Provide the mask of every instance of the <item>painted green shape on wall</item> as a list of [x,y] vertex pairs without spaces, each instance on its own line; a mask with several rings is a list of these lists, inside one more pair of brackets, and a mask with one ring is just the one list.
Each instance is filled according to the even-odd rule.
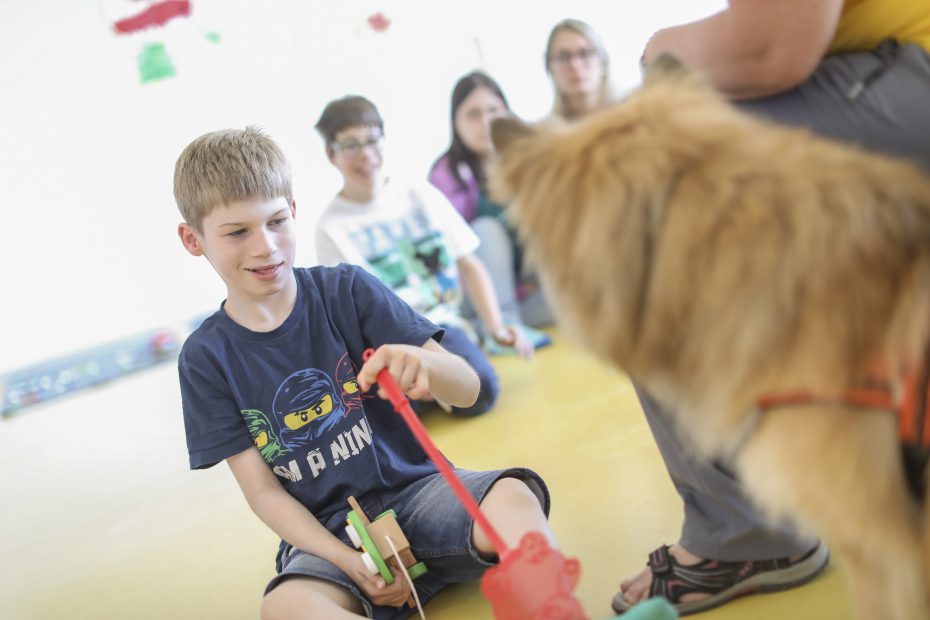
[[146,43],[138,55],[138,64],[140,76],[140,82],[144,84],[168,78],[174,76],[176,72],[173,63],[168,55],[164,44],[160,42]]
[[207,40],[214,44],[218,44],[221,40],[221,35],[213,31],[205,33],[205,36]]

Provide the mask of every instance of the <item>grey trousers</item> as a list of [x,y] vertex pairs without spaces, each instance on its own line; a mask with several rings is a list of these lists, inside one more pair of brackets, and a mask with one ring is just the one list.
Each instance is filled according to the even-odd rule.
[[[548,327],[554,324],[554,318],[543,290],[539,288],[523,300],[517,300],[517,275],[514,270],[514,246],[504,225],[499,219],[485,216],[477,218],[470,223],[472,228],[480,240],[480,244],[475,254],[487,268],[497,295],[503,319],[506,325],[524,325],[534,328]],[[486,330],[468,296],[462,302],[462,315],[471,322],[476,332],[482,336],[487,336]]]
[[824,59],[809,79],[796,88],[776,96],[737,103],[740,108],[780,123],[807,128],[819,135],[852,143],[869,150],[910,159],[930,173],[930,54],[915,44],[900,46],[889,40],[873,51],[834,55]]
[[475,253],[488,269],[498,298],[505,323],[510,325],[521,324],[536,328],[551,326],[554,320],[542,290],[538,289],[524,299],[517,300],[517,275],[514,270],[514,254],[516,250],[504,225],[499,219],[491,217],[477,217],[470,225],[480,240],[480,245]]
[[[738,103],[742,109],[780,123],[807,128],[820,135],[856,144],[862,148],[910,159],[930,172],[930,55],[916,45],[900,46],[889,41],[873,51],[830,56],[824,59],[811,77],[797,88],[776,96]],[[816,541],[801,539],[789,526],[772,524],[757,511],[745,495],[738,480],[722,465],[701,460],[689,452],[670,423],[670,416],[655,400],[638,388],[637,393],[673,483],[684,503],[684,520],[679,543],[686,549],[702,557],[726,561],[770,559],[801,554],[813,547]]]

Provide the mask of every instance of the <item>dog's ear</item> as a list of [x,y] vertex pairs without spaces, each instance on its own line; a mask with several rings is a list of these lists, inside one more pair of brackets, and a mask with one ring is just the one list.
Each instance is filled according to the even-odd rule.
[[667,53],[662,53],[646,66],[644,71],[643,80],[646,85],[658,80],[673,79],[684,79],[693,73],[676,57]]
[[515,117],[508,116],[495,119],[491,125],[491,136],[495,149],[498,153],[502,153],[508,149],[514,142],[520,138],[532,135],[534,131],[532,127]]
[[504,204],[509,202],[517,188],[522,185],[522,180],[526,174],[528,165],[534,158],[527,155],[528,150],[536,145],[536,140],[531,139],[537,135],[538,129],[512,116],[496,118],[491,125],[491,135],[496,154],[488,176],[488,187],[490,197],[497,202]]

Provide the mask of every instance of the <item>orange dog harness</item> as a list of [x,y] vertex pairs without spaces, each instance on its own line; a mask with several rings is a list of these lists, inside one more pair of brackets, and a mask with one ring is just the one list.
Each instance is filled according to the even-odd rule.
[[877,409],[897,413],[899,424],[899,438],[909,485],[917,497],[923,497],[926,489],[925,468],[930,457],[930,363],[926,363],[920,372],[906,370],[896,383],[887,378],[888,372],[875,373],[862,386],[848,390],[836,396],[827,396],[804,391],[762,397],[757,403],[757,411],[763,412],[775,407],[810,404],[828,404],[863,409]]

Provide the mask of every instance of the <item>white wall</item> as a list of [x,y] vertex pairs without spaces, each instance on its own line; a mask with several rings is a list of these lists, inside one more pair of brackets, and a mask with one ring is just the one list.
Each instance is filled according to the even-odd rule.
[[[532,120],[547,113],[552,97],[541,59],[550,25],[569,15],[588,21],[603,35],[612,58],[616,83],[635,87],[639,52],[654,29],[708,14],[721,7],[723,0],[654,0],[650,3],[594,0],[564,2],[477,0],[461,3],[423,1],[193,0],[192,18],[172,21],[164,28],[127,36],[113,35],[111,23],[146,4],[127,0],[3,0],[0,5],[0,163],[4,249],[0,306],[0,372],[151,328],[187,320],[216,307],[223,296],[221,284],[205,261],[190,258],[174,236],[178,217],[171,190],[172,167],[179,152],[192,138],[210,130],[256,124],[266,127],[292,159],[301,235],[300,263],[311,264],[313,228],[318,211],[338,189],[338,176],[325,159],[313,125],[326,101],[348,93],[364,94],[375,101],[385,118],[391,156],[404,158],[423,171],[448,142],[448,98],[455,79],[475,67],[484,68],[500,81],[516,113]],[[164,42],[178,75],[158,83],[140,84],[135,57],[146,40]],[[379,10],[393,21],[383,34],[369,30],[364,19]],[[212,31],[223,36],[219,44],[210,43],[203,34]]]

